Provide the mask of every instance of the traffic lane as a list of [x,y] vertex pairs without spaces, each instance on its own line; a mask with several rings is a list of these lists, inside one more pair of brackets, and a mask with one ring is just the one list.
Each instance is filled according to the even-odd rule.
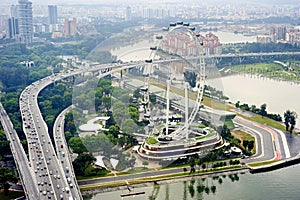
[[[47,172],[47,180],[45,180],[41,176],[40,182],[45,181],[48,183],[40,186],[40,192],[45,192],[46,190],[47,194],[52,191],[54,191],[53,195],[56,196],[53,198],[58,198],[60,193],[64,193],[63,192],[61,188],[65,188],[66,187],[63,181],[54,181],[54,179],[50,174],[49,172],[52,171],[59,169],[58,165],[55,161],[55,155],[52,159],[52,163],[48,165],[47,162],[46,153],[47,155],[46,145],[50,140],[50,139],[49,135],[48,138],[44,133],[48,132],[44,126],[43,120],[41,116],[40,112],[38,108],[37,101],[34,101],[34,104],[31,109],[31,113],[33,113],[33,117],[32,118],[36,134],[38,138],[38,145],[43,157],[42,162],[43,163],[42,167],[46,167],[47,168],[42,170],[46,172],[40,173],[43,175]],[[36,94],[31,94],[32,98],[36,96]],[[68,195],[64,195],[63,194],[64,198],[68,198]],[[61,173],[58,173],[59,177],[62,177]],[[43,142],[47,140],[46,144],[43,144],[46,142]],[[51,185],[48,184],[51,183]]]
[[[71,194],[75,197],[78,197],[78,199],[82,199],[77,183],[76,178],[73,172],[73,168],[71,164],[71,162],[69,158],[68,150],[66,142],[63,136],[64,130],[64,118],[65,114],[71,109],[70,107],[66,109],[61,113],[59,115],[56,119],[53,128],[55,147],[56,145],[57,155],[59,159],[65,161],[62,163],[63,169],[65,172],[70,189]],[[62,150],[61,148],[61,143],[63,146]]]
[[262,137],[263,145],[263,155],[260,157],[243,159],[242,161],[245,162],[254,162],[270,160],[274,158],[275,156],[273,138],[272,140],[272,135],[267,131],[261,127],[258,126],[247,120],[242,119],[239,117],[237,117],[233,120],[243,125],[260,133]]
[[290,151],[291,156],[293,157],[298,155],[300,151],[300,135],[298,134],[299,135],[292,134],[288,132],[283,133],[285,134],[287,141]]

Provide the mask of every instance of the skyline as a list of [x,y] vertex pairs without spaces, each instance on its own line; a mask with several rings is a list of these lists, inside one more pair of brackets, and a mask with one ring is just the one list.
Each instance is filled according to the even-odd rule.
[[[171,2],[168,0],[153,0],[155,1],[151,1],[151,3],[160,3],[164,4],[166,3],[170,4],[183,3],[195,3],[213,5],[213,4],[217,5],[222,4],[255,4],[259,5],[268,4],[278,5],[287,4],[299,4],[300,2],[299,0],[266,0],[262,1],[256,0],[251,1],[245,0],[205,0],[201,2],[200,2],[196,0],[185,0],[187,1],[179,0],[175,0]],[[50,5],[55,4],[60,5],[81,4],[127,4],[129,5],[138,3],[141,4],[148,4],[149,2],[144,0],[140,1],[141,0],[117,0],[113,2],[106,0],[91,0],[87,1],[77,0],[66,0],[62,2],[58,0],[51,0],[51,2],[40,0],[30,0],[33,4],[44,5]],[[14,1],[8,0],[2,0],[0,4],[0,5],[9,4],[15,4],[19,1],[15,0]]]

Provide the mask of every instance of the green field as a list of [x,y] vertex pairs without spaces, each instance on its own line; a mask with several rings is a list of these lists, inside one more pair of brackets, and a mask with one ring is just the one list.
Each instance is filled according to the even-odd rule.
[[238,72],[243,72],[251,74],[260,74],[264,76],[276,79],[280,79],[292,81],[299,81],[300,79],[298,71],[300,70],[298,66],[293,66],[289,68],[285,68],[282,66],[278,64],[274,63],[254,63],[256,64],[251,64],[239,65],[231,66],[230,69],[231,69]]

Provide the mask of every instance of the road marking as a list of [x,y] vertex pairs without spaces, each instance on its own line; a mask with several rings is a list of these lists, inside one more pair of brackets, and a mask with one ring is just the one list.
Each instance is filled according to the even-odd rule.
[[274,130],[279,133],[282,139],[283,146],[286,158],[290,158],[291,156],[288,144],[287,145],[287,140],[285,135],[283,131],[279,130]]

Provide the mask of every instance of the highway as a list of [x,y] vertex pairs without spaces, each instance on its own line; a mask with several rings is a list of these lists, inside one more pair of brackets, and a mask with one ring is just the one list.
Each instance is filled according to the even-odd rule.
[[69,191],[70,189],[67,183],[67,179],[64,173],[60,164],[61,161],[57,158],[53,147],[52,142],[48,133],[48,128],[43,118],[38,106],[37,97],[39,92],[47,85],[47,81],[40,81],[37,83],[35,83],[27,87],[22,93],[20,97],[20,108],[22,117],[23,125],[23,130],[26,136],[28,143],[29,153],[29,157],[31,165],[34,169],[34,172],[37,184],[38,191],[40,194],[40,199],[79,199],[79,197],[73,197]]
[[36,184],[36,180],[34,179],[34,175],[33,168],[30,164],[28,160],[24,150],[21,144],[18,136],[16,131],[14,130],[13,125],[8,116],[1,103],[0,104],[0,120],[4,130],[7,138],[10,142],[10,147],[14,157],[21,180],[23,184],[23,187],[25,191],[26,198],[29,199],[41,199],[40,194],[37,189],[35,185]]
[[[67,178],[67,181],[71,190],[70,191],[73,196],[77,196],[77,191],[79,191],[79,187],[76,178],[73,167],[71,158],[69,152],[68,154],[69,151],[67,143],[65,139],[64,130],[65,118],[65,114],[70,111],[73,107],[74,106],[69,106],[69,107],[59,114],[54,123],[53,130],[53,134],[55,145],[57,155],[59,160],[64,161],[61,163]],[[74,188],[72,187],[76,187],[76,190],[71,189]]]

